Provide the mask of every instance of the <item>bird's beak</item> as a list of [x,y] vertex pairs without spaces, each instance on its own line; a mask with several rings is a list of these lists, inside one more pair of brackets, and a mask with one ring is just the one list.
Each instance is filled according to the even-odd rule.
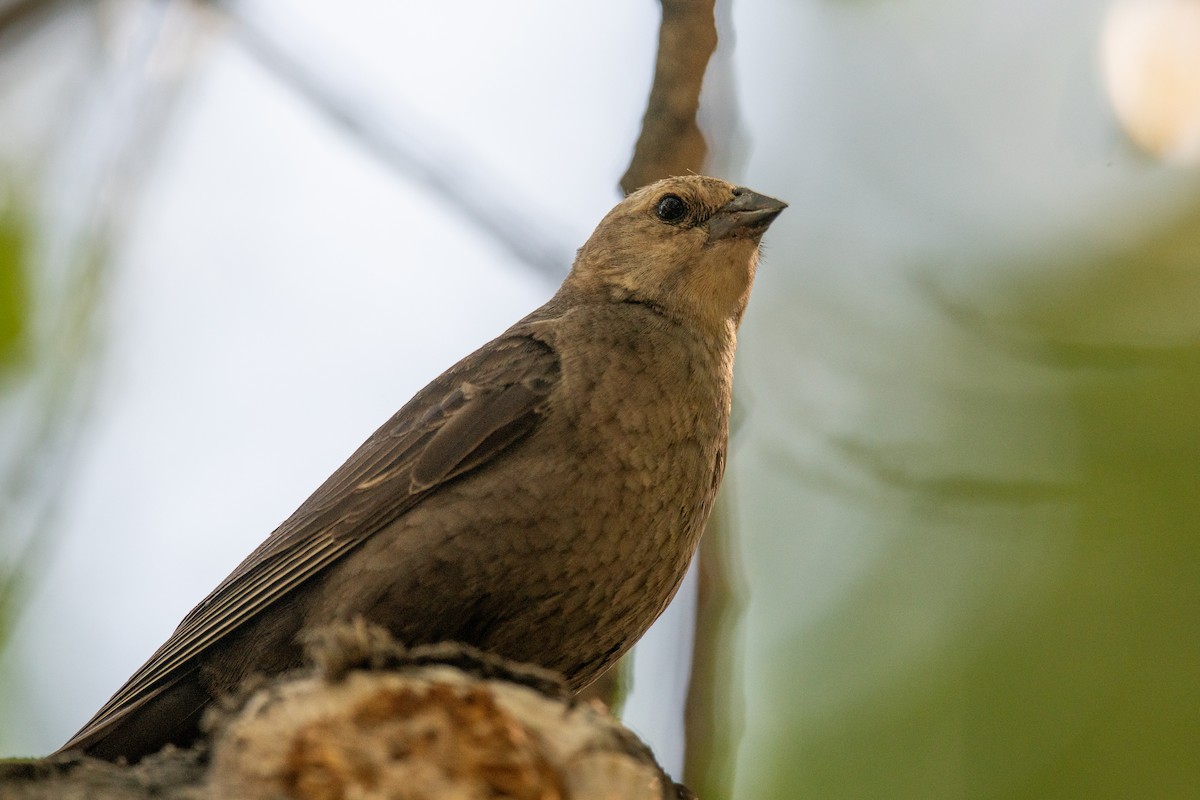
[[734,199],[720,208],[709,220],[707,225],[710,241],[725,238],[759,238],[777,216],[788,206],[785,202],[762,195],[745,188],[737,188]]

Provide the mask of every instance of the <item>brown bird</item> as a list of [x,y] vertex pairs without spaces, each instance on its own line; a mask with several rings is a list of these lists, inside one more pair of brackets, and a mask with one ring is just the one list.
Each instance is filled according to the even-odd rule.
[[169,743],[188,744],[197,737],[199,716],[208,703],[255,673],[275,673],[300,665],[299,632],[330,622],[361,617],[385,627],[408,646],[450,640],[561,672],[574,690],[584,687],[624,654],[662,612],[678,588],[705,525],[724,469],[736,332],[748,300],[762,235],[786,204],[714,178],[691,176],[666,179],[630,194],[604,218],[578,254],[571,273],[551,300],[427,385],[374,434],[182,622],[166,642],[63,748],[107,759],[137,759]]

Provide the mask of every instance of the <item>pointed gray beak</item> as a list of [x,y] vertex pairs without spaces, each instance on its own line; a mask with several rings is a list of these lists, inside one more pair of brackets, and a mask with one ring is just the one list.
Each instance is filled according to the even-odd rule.
[[725,238],[757,238],[761,236],[777,216],[786,208],[787,204],[779,200],[760,194],[740,186],[735,192],[735,198],[719,209],[709,220],[707,224],[710,241]]

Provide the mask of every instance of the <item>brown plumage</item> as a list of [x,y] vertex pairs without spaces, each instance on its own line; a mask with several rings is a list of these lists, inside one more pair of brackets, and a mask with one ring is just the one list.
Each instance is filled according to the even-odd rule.
[[194,740],[200,713],[209,702],[255,672],[274,673],[299,665],[298,633],[329,621],[360,616],[384,626],[406,645],[453,640],[562,672],[574,689],[587,685],[634,644],[674,596],[707,520],[724,467],[735,335],[751,289],[761,235],[786,204],[713,178],[690,176],[663,180],[630,195],[608,214],[579,252],[573,269],[554,298],[430,383],[362,445],[320,488],[183,620],[173,635],[62,750],[78,749],[103,758],[137,758],[167,744]]

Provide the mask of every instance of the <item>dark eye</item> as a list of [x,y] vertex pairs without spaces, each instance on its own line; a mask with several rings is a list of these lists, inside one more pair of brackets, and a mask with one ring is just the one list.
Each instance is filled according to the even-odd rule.
[[687,210],[685,202],[679,197],[673,194],[666,194],[659,201],[656,210],[658,218],[666,222],[676,222],[684,216]]

